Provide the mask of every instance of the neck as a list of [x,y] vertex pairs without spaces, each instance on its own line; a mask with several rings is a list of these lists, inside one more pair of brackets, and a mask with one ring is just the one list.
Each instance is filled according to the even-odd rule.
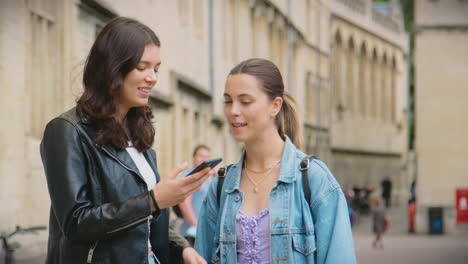
[[253,140],[245,143],[246,155],[246,159],[249,169],[260,171],[264,170],[269,168],[281,159],[284,146],[285,142],[280,137],[276,130],[266,135],[265,133]]
[[127,112],[128,114],[128,109],[124,109],[121,107],[119,107],[114,115],[114,119],[119,123],[121,124],[125,124],[126,120]]

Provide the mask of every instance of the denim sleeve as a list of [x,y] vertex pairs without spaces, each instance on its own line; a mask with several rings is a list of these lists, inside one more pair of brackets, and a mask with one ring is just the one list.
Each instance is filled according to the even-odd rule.
[[216,195],[216,190],[218,179],[216,176],[211,182],[209,190],[202,204],[198,220],[195,244],[195,248],[198,253],[209,263],[211,263],[211,254],[215,246],[215,241],[217,221],[217,217],[218,207]]
[[314,162],[316,166],[312,166],[313,171],[312,176],[309,172],[309,179],[311,179],[311,185],[317,187],[312,187],[312,198],[311,206],[315,227],[317,255],[317,264],[351,263],[352,264],[356,263],[356,259],[352,234],[346,201],[343,193],[339,185],[334,177],[325,165],[321,161]]

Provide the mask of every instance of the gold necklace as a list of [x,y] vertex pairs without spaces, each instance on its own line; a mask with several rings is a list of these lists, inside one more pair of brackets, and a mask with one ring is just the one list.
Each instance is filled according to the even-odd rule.
[[274,164],[270,167],[268,168],[263,171],[256,171],[248,168],[247,163],[246,161],[245,168],[246,169],[251,172],[258,174],[262,174],[270,170],[274,167],[279,163],[280,163],[281,160],[280,160]]
[[254,193],[256,193],[258,192],[258,188],[259,184],[263,182],[265,179],[269,177],[273,168],[281,162],[279,161],[276,163],[271,167],[268,170],[264,171],[269,173],[263,178],[263,180],[261,182],[257,183],[252,179],[248,173],[247,168],[247,164],[245,167],[245,171],[244,169],[245,174],[249,180],[254,186]]

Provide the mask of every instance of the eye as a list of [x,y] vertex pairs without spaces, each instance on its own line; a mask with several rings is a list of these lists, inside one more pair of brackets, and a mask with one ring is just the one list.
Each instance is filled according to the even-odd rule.
[[248,105],[252,103],[253,102],[247,101],[245,102],[240,102],[244,105]]
[[225,99],[224,104],[232,104],[232,100],[226,100]]
[[136,67],[137,70],[140,71],[140,72],[145,70],[145,68],[143,67]]

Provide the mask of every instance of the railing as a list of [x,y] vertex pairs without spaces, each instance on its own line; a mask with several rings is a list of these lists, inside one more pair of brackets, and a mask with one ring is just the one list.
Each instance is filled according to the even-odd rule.
[[11,232],[2,232],[0,235],[0,239],[3,243],[4,259],[4,264],[13,264],[15,263],[14,254],[15,250],[21,247],[22,246],[18,243],[11,243],[9,240],[14,236],[18,234],[34,233],[41,230],[45,230],[47,226],[36,226],[25,228],[19,227],[21,226],[16,226],[15,230]]
[[399,24],[390,17],[383,14],[378,11],[374,10],[372,10],[372,20],[381,25],[395,32],[400,32]]
[[337,0],[349,8],[355,11],[360,14],[365,15],[366,7],[366,1],[364,0]]

